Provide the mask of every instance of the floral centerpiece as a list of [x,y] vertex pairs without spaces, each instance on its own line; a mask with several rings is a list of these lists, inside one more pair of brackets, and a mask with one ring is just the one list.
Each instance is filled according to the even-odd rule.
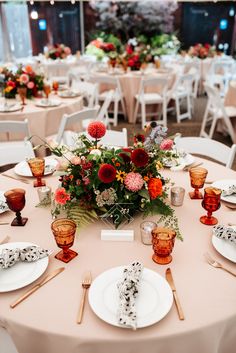
[[151,53],[154,58],[156,56],[177,54],[178,51],[180,47],[180,42],[175,34],[159,34],[161,35],[156,35],[152,37],[151,38],[150,43],[152,50],[151,48]]
[[4,89],[3,91],[6,98],[15,98],[18,88],[23,87],[27,88],[26,94],[27,98],[31,98],[33,96],[37,96],[38,91],[43,89],[43,82],[44,76],[40,73],[35,72],[30,65],[24,66],[20,65],[18,69],[15,73],[12,71],[5,68],[1,69],[1,74],[4,75]]
[[48,52],[46,53],[46,57],[51,59],[53,60],[60,59],[64,59],[71,54],[71,49],[63,44],[55,44],[54,46],[49,48]]
[[166,201],[168,189],[169,180],[164,178],[161,174],[163,159],[172,154],[173,140],[165,138],[167,129],[153,124],[147,128],[148,136],[139,134],[134,137],[133,147],[117,149],[100,146],[99,141],[106,133],[106,126],[101,122],[92,122],[88,127],[89,138],[85,135],[79,135],[77,146],[73,151],[64,146],[56,146],[50,150],[63,160],[59,164],[62,175],[60,177],[61,186],[55,192],[55,200],[58,206],[66,209],[70,217],[82,224],[90,221],[99,217],[111,217],[117,227],[126,219],[140,213],[144,215],[162,215],[161,220],[164,220],[166,225],[172,226],[176,229],[178,237],[180,236],[174,211]]
[[117,53],[116,51],[116,47],[113,43],[105,42],[104,42],[102,38],[98,38],[90,42],[86,48],[86,50],[85,54],[89,55],[93,55],[96,56],[97,60],[100,61],[105,57],[107,56],[110,57],[116,57]]
[[201,59],[204,59],[210,57],[210,58],[216,56],[217,54],[215,46],[211,46],[211,45],[207,43],[203,45],[199,43],[194,46],[190,47],[188,51],[188,55],[192,57],[197,57]]
[[135,38],[130,38],[126,46],[125,53],[124,52],[121,56],[120,55],[121,61],[126,60],[127,62],[127,66],[132,70],[139,70],[143,64],[148,64],[146,63],[152,62],[151,47],[148,45],[143,44],[145,43],[141,43]]

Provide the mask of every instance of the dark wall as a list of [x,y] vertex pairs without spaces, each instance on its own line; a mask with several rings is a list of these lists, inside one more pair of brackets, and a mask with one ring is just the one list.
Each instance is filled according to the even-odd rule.
[[[183,48],[185,49],[192,45],[199,43],[208,43],[212,45],[216,45],[228,43],[230,48],[226,52],[230,54],[232,38],[234,28],[234,24],[235,16],[229,13],[233,8],[236,14],[236,7],[235,2],[219,2],[215,3],[211,2],[207,2],[205,3],[182,3],[182,14],[181,37],[183,44]],[[225,18],[228,22],[228,26],[226,30],[220,29],[220,20]]]

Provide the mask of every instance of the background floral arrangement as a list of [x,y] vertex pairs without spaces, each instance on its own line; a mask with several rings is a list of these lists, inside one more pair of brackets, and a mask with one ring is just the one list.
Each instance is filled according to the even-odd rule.
[[64,59],[71,54],[71,49],[63,44],[55,44],[53,47],[49,48],[48,52],[46,53],[46,57],[51,59],[53,60],[60,59]]
[[4,87],[3,91],[6,98],[15,98],[15,96],[19,87],[27,87],[27,98],[31,98],[33,96],[37,96],[38,91],[43,89],[43,82],[44,76],[40,73],[35,72],[30,65],[24,66],[20,65],[18,69],[15,73],[12,71],[5,68],[1,69],[1,74],[4,75]]
[[194,46],[190,47],[188,51],[188,55],[189,55],[192,57],[197,57],[201,59],[204,59],[209,57],[213,57],[218,54],[217,53],[216,48],[207,43],[203,45],[199,43]]
[[[162,160],[172,154],[173,140],[165,138],[168,129],[158,126],[154,122],[147,130],[148,136],[140,135],[135,135],[133,147],[118,149],[103,147],[99,145],[99,140],[106,134],[106,126],[100,122],[92,122],[88,127],[88,133],[92,140],[85,135],[80,135],[78,139],[77,148],[69,152],[65,146],[52,148],[53,153],[60,157],[64,156],[59,169],[64,171],[60,178],[61,185],[55,192],[55,200],[58,205],[67,208],[68,216],[76,220],[81,224],[92,221],[91,219],[107,215],[112,208],[116,228],[122,222],[125,215],[133,216],[140,211],[144,216],[158,214],[164,216],[166,223],[174,225],[178,236],[180,236],[174,211],[166,202],[169,181],[161,176]],[[122,205],[122,210],[113,208],[116,204]]]

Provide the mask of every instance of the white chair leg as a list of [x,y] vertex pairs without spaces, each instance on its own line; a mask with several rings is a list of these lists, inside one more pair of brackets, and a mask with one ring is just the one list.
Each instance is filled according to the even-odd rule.
[[165,99],[163,102],[163,126],[166,127],[167,127],[167,105]]
[[192,117],[191,108],[191,101],[189,93],[186,98],[187,100],[187,111],[188,119],[190,119],[190,121]]
[[118,107],[119,103],[118,99],[115,98],[114,105],[114,110],[113,125],[116,126],[117,126],[118,118]]
[[179,98],[177,97],[175,98],[176,112],[177,121],[179,124],[181,120],[180,117],[180,105]]
[[127,116],[125,103],[123,98],[121,98],[121,103],[122,109],[124,116],[125,120],[127,120]]
[[227,127],[228,131],[229,134],[231,138],[233,143],[235,144],[236,142],[236,134],[234,129],[230,120],[231,119],[227,117],[227,118],[224,119],[224,121]]
[[212,138],[215,130],[217,120],[218,120],[216,116],[214,116],[213,119],[211,127],[209,133],[209,138],[213,139]]
[[133,121],[135,124],[137,120],[138,111],[139,107],[139,102],[137,99],[134,112]]
[[200,134],[200,136],[205,137],[206,137],[206,133],[205,129],[207,124],[207,119],[209,112],[210,102],[208,101],[205,111],[202,123]]
[[146,110],[145,103],[143,100],[141,103],[141,114],[142,124],[142,128],[143,130],[146,124]]

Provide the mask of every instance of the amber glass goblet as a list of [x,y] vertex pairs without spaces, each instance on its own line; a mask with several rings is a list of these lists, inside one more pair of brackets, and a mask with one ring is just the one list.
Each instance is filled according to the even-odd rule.
[[24,226],[29,218],[22,218],[21,216],[21,212],[25,205],[25,190],[23,189],[17,188],[19,189],[13,189],[5,192],[4,195],[6,199],[6,202],[10,210],[11,210],[16,213],[16,218],[12,221],[11,226]]
[[154,253],[152,257],[153,261],[159,264],[165,265],[166,264],[170,263],[172,260],[171,252],[172,252],[174,245],[176,234],[174,230],[169,228],[164,228],[158,227],[152,230],[152,242]]
[[56,95],[59,88],[59,83],[57,81],[53,81],[52,87],[55,93]]
[[45,160],[42,158],[32,158],[27,161],[33,176],[37,178],[35,182],[34,180],[34,187],[38,187],[45,186],[46,184],[45,180],[42,179],[42,178],[44,174],[45,164]]
[[209,187],[204,189],[204,197],[202,202],[202,206],[207,212],[207,216],[204,216],[200,217],[201,224],[202,223],[208,225],[216,225],[218,222],[217,218],[212,216],[212,213],[216,211],[220,208],[221,204],[220,205],[221,190],[213,187]]
[[26,105],[25,101],[27,94],[27,87],[18,87],[18,88],[17,90],[21,100],[22,104],[22,105]]
[[204,168],[198,167],[200,168],[191,168],[189,172],[190,176],[191,186],[195,189],[194,192],[190,192],[189,195],[191,199],[203,199],[203,195],[202,194],[199,190],[201,188],[203,188],[208,171]]
[[49,95],[51,92],[51,88],[50,84],[44,84],[43,89],[44,92],[46,96],[47,101],[49,97]]
[[72,260],[72,259],[78,255],[78,253],[74,251],[69,249],[72,245],[73,245],[75,236],[76,228],[76,223],[73,221],[69,219],[63,218],[55,220],[51,225],[51,228],[56,242],[58,246],[58,247],[62,249],[62,251],[61,251],[55,255],[55,258],[64,262],[67,263]]

